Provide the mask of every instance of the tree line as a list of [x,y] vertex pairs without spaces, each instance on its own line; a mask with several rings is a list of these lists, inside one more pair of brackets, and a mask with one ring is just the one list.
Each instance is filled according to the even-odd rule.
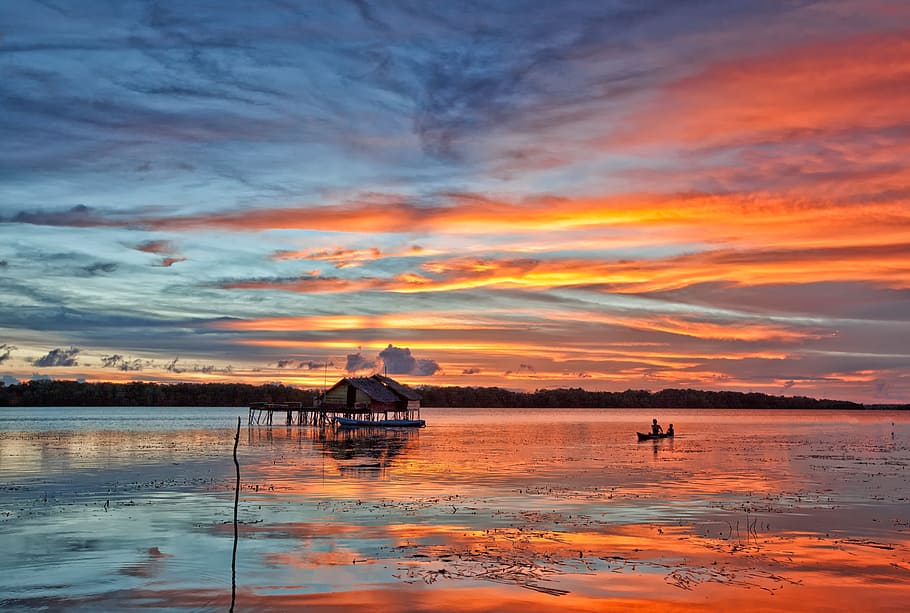
[[747,393],[731,391],[708,391],[692,389],[666,389],[656,392],[644,390],[628,390],[621,392],[589,391],[579,388],[544,389],[531,392],[516,392],[496,387],[447,387],[423,386],[416,389],[422,394],[422,406],[497,408],[503,407],[518,408],[715,408],[738,409],[863,409],[864,405],[847,401],[825,400],[796,396],[776,396],[759,393]]
[[[765,409],[863,409],[864,405],[852,402],[795,396],[776,396],[759,393],[686,389],[667,389],[656,392],[644,390],[628,390],[621,392],[588,391],[580,388],[543,389],[532,392],[519,392],[497,387],[419,386],[415,389],[422,395],[421,405],[427,407],[504,408],[692,408]],[[253,402],[300,402],[310,407],[320,391],[273,384],[256,386],[236,383],[192,383],[162,384],[150,382],[112,383],[90,383],[61,380],[35,380],[0,388],[0,406],[245,406]]]
[[110,383],[91,383],[62,380],[35,380],[0,388],[0,406],[245,406],[255,401],[278,402],[301,402],[310,407],[317,392],[280,385],[264,385],[258,386],[235,383],[216,383],[200,384],[190,383],[162,384],[150,382]]

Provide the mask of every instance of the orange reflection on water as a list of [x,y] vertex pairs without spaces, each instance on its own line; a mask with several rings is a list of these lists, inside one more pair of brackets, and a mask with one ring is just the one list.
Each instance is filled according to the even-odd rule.
[[[339,430],[304,427],[244,428],[238,453],[242,472],[238,558],[238,610],[393,611],[795,611],[899,611],[910,598],[910,519],[905,471],[910,464],[910,416],[870,412],[605,411],[601,410],[491,411],[426,411],[431,425],[421,430]],[[103,577],[116,577],[85,599],[71,590],[60,597],[60,607],[119,610],[149,606],[197,609],[223,608],[230,567],[233,429],[167,432],[17,433],[0,436],[2,455],[4,476],[44,471],[39,488],[9,489],[3,494],[30,512],[0,521],[0,536],[9,547],[23,530],[55,538],[47,546],[55,574],[66,563],[71,577],[93,562]],[[655,416],[677,428],[675,440],[637,442],[633,435]],[[47,595],[43,577],[30,591],[18,589],[16,605],[37,607]],[[56,462],[66,482],[42,499]],[[24,572],[8,561],[0,586],[12,587],[10,573]],[[37,564],[20,576],[37,575],[47,567]],[[78,492],[78,506],[65,497]],[[39,448],[45,463],[35,464]]]
[[[341,567],[335,579],[347,578],[356,585],[359,570],[385,568],[401,582],[400,599],[385,605],[391,610],[503,611],[522,603],[537,610],[569,610],[586,611],[639,609],[691,611],[732,609],[778,611],[809,610],[861,610],[896,611],[910,594],[910,585],[906,584],[908,539],[887,543],[855,539],[845,540],[802,533],[763,533],[753,529],[710,537],[699,534],[694,526],[667,527],[637,525],[607,526],[583,517],[551,530],[534,526],[547,516],[525,517],[527,523],[516,527],[475,530],[456,524],[423,525],[414,523],[361,527],[361,535],[351,542],[367,543],[378,538],[392,537],[387,547],[357,550],[346,543],[328,552],[296,548],[290,553],[269,555],[263,560],[269,565],[285,565],[325,575],[327,567]],[[361,606],[364,591],[334,591],[336,605]],[[253,598],[259,608],[288,604],[285,598],[261,594]],[[315,606],[321,600],[315,595],[299,596]]]

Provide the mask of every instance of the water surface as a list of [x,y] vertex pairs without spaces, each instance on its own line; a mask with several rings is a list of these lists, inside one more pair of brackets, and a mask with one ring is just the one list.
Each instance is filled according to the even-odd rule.
[[[246,408],[30,408],[0,410],[0,610],[224,610],[230,605],[234,491],[233,438],[238,415],[244,418],[239,445],[242,480],[235,610],[400,611],[622,611],[627,610],[904,611],[910,599],[910,485],[910,415],[884,412],[537,410],[424,409],[428,427],[417,431],[337,431],[308,427],[246,427]],[[676,439],[638,443],[635,435],[655,416],[676,426]]]

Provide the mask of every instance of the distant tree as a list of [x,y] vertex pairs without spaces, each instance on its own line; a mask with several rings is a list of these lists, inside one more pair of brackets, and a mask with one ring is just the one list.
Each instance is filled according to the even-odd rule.
[[[654,393],[644,390],[628,390],[621,392],[603,392],[587,391],[580,388],[540,389],[530,392],[516,392],[497,387],[421,386],[416,389],[422,395],[422,405],[428,407],[531,408],[687,408],[768,409],[860,409],[864,406],[853,402],[726,391],[719,392],[690,389],[665,389]],[[319,392],[272,384],[257,386],[235,383],[192,383],[162,384],[146,382],[116,383],[86,383],[58,380],[37,380],[0,387],[0,406],[244,406],[256,401],[279,402],[300,402],[309,407]]]

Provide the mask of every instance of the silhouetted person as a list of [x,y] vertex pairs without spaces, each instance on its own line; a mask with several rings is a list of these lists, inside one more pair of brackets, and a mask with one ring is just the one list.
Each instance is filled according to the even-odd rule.
[[657,419],[655,417],[652,422],[651,430],[653,435],[658,435],[663,433],[663,429],[662,428],[658,423]]
[[674,428],[672,422],[668,427],[666,433],[669,436],[674,436]]

